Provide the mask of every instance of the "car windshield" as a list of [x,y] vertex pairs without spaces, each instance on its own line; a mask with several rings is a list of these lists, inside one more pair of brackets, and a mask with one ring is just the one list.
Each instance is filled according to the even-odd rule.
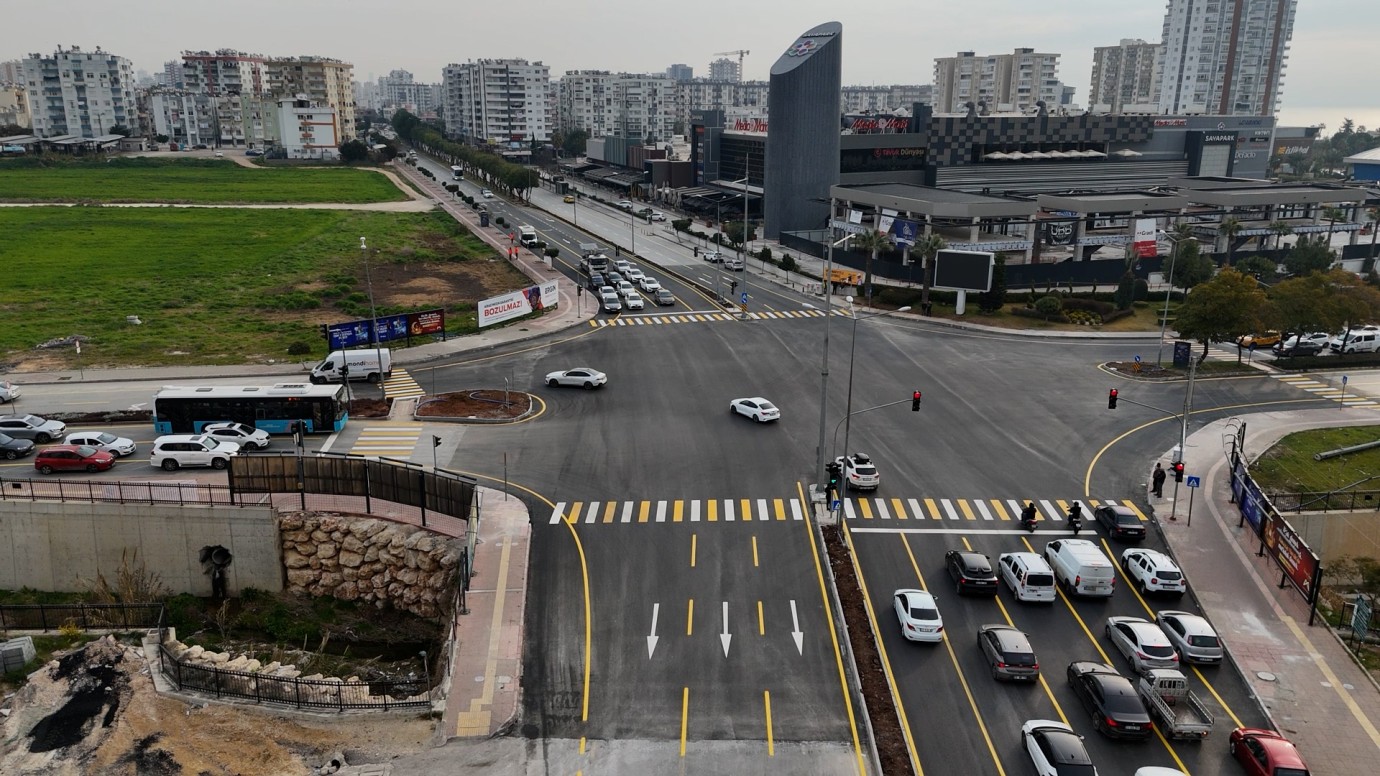
[[0,433],[0,445],[7,444],[15,441],[13,437],[3,433]]
[[43,418],[33,415],[26,415],[22,417],[23,421],[32,426],[41,426],[46,422]]
[[93,437],[102,444],[111,444],[117,441],[119,439],[111,434],[102,432]]
[[1040,573],[1027,575],[1026,580],[1027,586],[1053,587],[1054,583],[1052,575]]
[[1183,575],[1179,571],[1160,569],[1155,572],[1155,576],[1164,581],[1172,581],[1181,579]]
[[1168,658],[1173,657],[1175,653],[1173,648],[1168,645],[1142,645],[1141,650],[1148,656],[1158,658]]
[[771,410],[776,410],[777,408],[771,403],[767,401],[762,401],[759,405],[761,409],[770,411]]
[[1309,776],[1309,771],[1302,769],[1287,767],[1279,767],[1274,770],[1274,776]]
[[861,465],[856,467],[856,474],[864,476],[871,476],[877,474],[877,469],[872,465]]
[[1133,514],[1115,513],[1116,522],[1121,525],[1129,525],[1133,526],[1139,524],[1139,519]]
[[217,447],[223,444],[213,437],[207,436],[202,439],[207,449],[212,449]]
[[84,458],[93,456],[99,452],[94,446],[82,445],[75,448],[78,455]]
[[1032,667],[1038,665],[1038,661],[1033,653],[1025,652],[1008,652],[1003,655],[1006,663],[1015,666]]
[[1194,635],[1188,637],[1187,642],[1190,646],[1209,648],[1215,648],[1220,646],[1220,641],[1218,637],[1207,635]]
[[909,608],[909,613],[912,619],[928,621],[937,620],[939,616],[937,609],[932,607],[914,606]]

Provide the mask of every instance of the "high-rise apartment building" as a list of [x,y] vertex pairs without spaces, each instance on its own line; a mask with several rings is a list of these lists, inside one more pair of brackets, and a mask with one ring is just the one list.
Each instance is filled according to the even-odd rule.
[[35,53],[23,60],[22,85],[26,88],[34,134],[44,138],[70,134],[96,138],[109,134],[112,128],[122,126],[137,134],[141,131],[135,98],[133,68],[128,59],[105,52],[99,47],[89,53],[75,46],[65,49],[59,48],[51,57]]
[[7,61],[0,61],[0,85],[13,84],[20,84],[22,80],[22,75],[23,71],[22,60],[9,60]]
[[450,64],[443,69],[443,101],[446,132],[453,137],[463,137],[472,142],[509,146],[517,143],[546,142],[550,140],[549,109],[547,105],[549,82],[549,67],[539,62],[530,63],[524,59],[482,59],[461,64]]
[[693,68],[685,64],[671,64],[666,71],[666,75],[674,81],[688,81],[693,79]]
[[264,96],[266,86],[265,56],[226,49],[221,49],[214,52],[201,51],[197,52],[183,51],[180,87],[190,91],[215,96],[235,94],[256,97]]
[[1118,46],[1095,47],[1088,102],[1091,110],[1115,113],[1133,112],[1140,113],[1156,110],[1156,67],[1162,52],[1162,45],[1138,39],[1122,39]]
[[720,58],[709,63],[709,80],[714,81],[741,82],[742,78],[741,66],[738,61],[726,58]]
[[966,103],[984,103],[988,112],[1031,112],[1040,100],[1051,108],[1059,104],[1063,94],[1062,85],[1058,79],[1059,54],[1039,53],[1030,48],[1017,48],[1013,53],[978,57],[974,52],[959,52],[955,57],[935,58],[933,87],[933,103],[936,113],[960,113],[966,111]]
[[[336,123],[334,137],[343,142],[355,137],[355,105],[352,85],[353,65],[338,60],[324,57],[305,56],[299,57],[265,59],[264,65],[266,92],[277,99],[304,97],[310,104],[332,108]],[[279,110],[275,103],[271,110]]]
[[1288,47],[1292,36],[1297,0],[1168,0],[1163,29],[1164,52],[1159,69],[1159,113],[1174,115],[1245,115],[1274,116],[1279,106]]
[[640,140],[651,138],[662,143],[672,136],[677,113],[678,84],[668,76],[618,73],[603,71],[569,71],[559,83],[559,100],[561,121],[564,128],[585,130],[592,137],[614,136]]
[[842,87],[841,109],[846,113],[891,113],[899,110],[910,111],[914,103],[929,103],[932,98],[931,85],[846,86]]

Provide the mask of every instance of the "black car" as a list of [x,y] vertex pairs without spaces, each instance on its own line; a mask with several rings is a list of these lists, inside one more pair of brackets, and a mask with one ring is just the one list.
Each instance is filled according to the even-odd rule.
[[1319,354],[1323,349],[1323,344],[1319,342],[1311,340],[1297,340],[1296,343],[1286,348],[1277,345],[1272,351],[1279,357],[1310,356]]
[[1068,681],[1088,711],[1092,714],[1095,727],[1105,735],[1115,738],[1146,739],[1153,733],[1153,724],[1141,698],[1130,680],[1122,676],[1110,665],[1088,661],[1074,661],[1067,669]]
[[1104,505],[1096,508],[1093,513],[1096,521],[1104,527],[1110,537],[1127,541],[1142,541],[1146,535],[1145,526],[1136,513],[1130,509],[1122,506]]
[[594,272],[589,275],[587,286],[592,292],[597,293],[601,287],[608,285],[612,285],[605,277],[603,273],[598,272]]
[[656,291],[653,295],[653,299],[656,304],[660,306],[669,306],[675,304],[675,298],[669,290],[663,288]]
[[36,446],[32,440],[15,438],[0,432],[0,453],[5,459],[12,460],[31,454]]
[[997,577],[988,557],[980,553],[956,550],[948,550],[945,555],[945,564],[954,580],[959,594],[971,593],[975,594],[994,595],[998,593]]

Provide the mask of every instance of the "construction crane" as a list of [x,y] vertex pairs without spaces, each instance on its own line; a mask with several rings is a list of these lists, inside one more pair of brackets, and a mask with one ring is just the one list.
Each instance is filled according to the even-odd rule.
[[723,56],[736,55],[738,58],[739,69],[738,73],[740,82],[744,79],[744,74],[743,65],[745,56],[750,54],[750,50],[734,50],[736,51],[715,52],[714,56]]

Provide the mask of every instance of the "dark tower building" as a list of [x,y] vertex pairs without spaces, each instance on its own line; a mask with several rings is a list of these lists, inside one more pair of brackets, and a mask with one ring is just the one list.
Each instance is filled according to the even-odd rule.
[[768,107],[769,132],[766,143],[764,237],[776,239],[782,231],[822,229],[828,216],[829,188],[838,181],[840,152],[841,47],[841,23],[828,21],[801,34],[771,68]]

